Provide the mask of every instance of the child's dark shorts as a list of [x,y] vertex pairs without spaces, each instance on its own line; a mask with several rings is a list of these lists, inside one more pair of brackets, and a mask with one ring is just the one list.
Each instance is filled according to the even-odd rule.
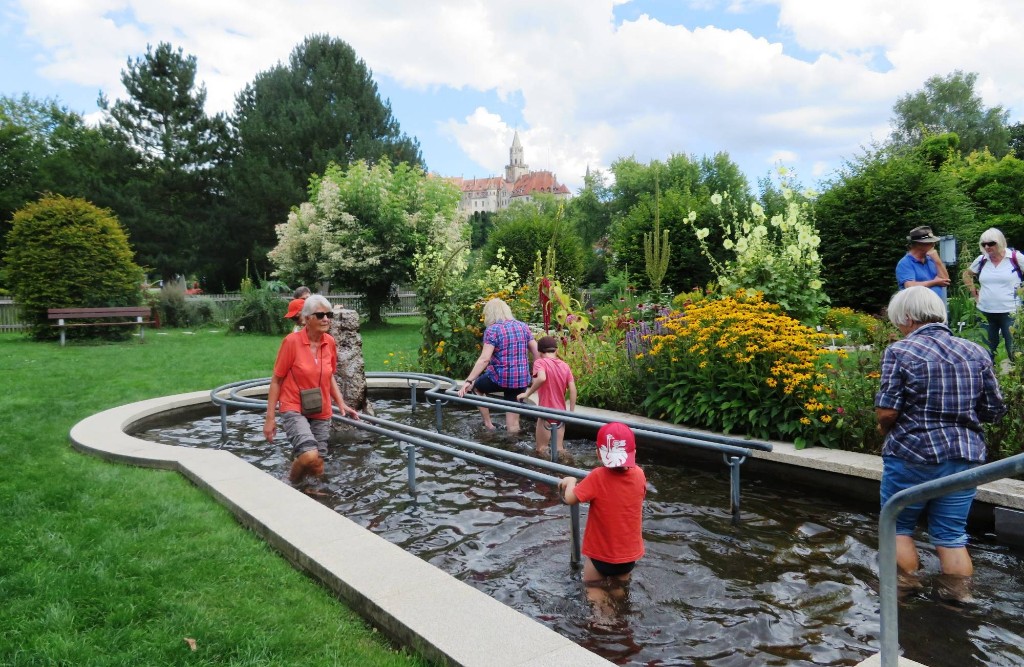
[[526,387],[518,388],[506,388],[502,387],[495,382],[487,375],[483,374],[477,378],[473,385],[474,390],[484,394],[502,393],[505,400],[516,401],[519,394],[525,392]]
[[636,567],[636,561],[624,563],[609,563],[592,558],[590,559],[598,573],[605,577],[617,576],[630,573]]

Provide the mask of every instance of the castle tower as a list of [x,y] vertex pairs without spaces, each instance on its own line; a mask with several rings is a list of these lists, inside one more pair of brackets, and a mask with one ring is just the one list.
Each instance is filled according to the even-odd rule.
[[521,176],[529,173],[529,167],[525,164],[523,148],[516,129],[510,152],[510,163],[506,166],[505,173],[505,181],[513,183]]

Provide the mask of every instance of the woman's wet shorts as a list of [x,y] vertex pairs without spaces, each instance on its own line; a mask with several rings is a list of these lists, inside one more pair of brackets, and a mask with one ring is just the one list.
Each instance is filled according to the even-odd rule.
[[326,455],[331,423],[330,419],[311,419],[294,411],[279,413],[281,425],[292,447],[292,456],[296,457],[306,450],[318,450],[321,456]]
[[636,567],[636,561],[624,563],[610,563],[590,558],[591,561],[598,573],[605,577],[609,577],[622,575],[630,573]]
[[502,393],[505,400],[516,401],[519,394],[525,391],[527,387],[519,388],[506,388],[502,387],[492,380],[488,375],[484,374],[477,378],[473,385],[474,389],[479,392],[485,394]]
[[[975,487],[952,493],[923,502],[910,505],[901,511],[896,520],[896,534],[901,535],[912,535],[922,514],[927,516],[930,541],[936,546],[948,548],[964,547],[967,543],[966,526],[968,514],[976,492]],[[931,464],[912,463],[896,457],[886,456],[883,460],[883,473],[881,487],[881,503],[884,507],[887,500],[900,491],[919,484],[967,470],[979,465],[960,460]]]

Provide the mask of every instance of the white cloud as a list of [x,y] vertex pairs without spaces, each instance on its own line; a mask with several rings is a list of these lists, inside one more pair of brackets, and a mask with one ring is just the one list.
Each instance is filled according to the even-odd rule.
[[[779,21],[766,36],[708,26],[709,21],[672,25],[652,15],[616,23],[613,11],[626,0],[525,0],[502,4],[478,0],[402,0],[378,4],[357,0],[220,0],[21,0],[25,36],[43,47],[39,75],[121,94],[119,74],[127,58],[144,54],[146,44],[167,41],[198,57],[200,79],[207,85],[209,110],[230,111],[235,95],[258,73],[285,59],[309,33],[326,33],[347,41],[374,71],[413,91],[478,91],[520,104],[521,120],[501,117],[496,108],[480,107],[480,95],[432,120],[446,146],[456,146],[477,176],[500,173],[517,126],[531,167],[553,170],[575,190],[586,167],[606,169],[616,158],[663,159],[672,153],[707,154],[725,150],[755,179],[778,161],[800,164],[806,176],[818,178],[873,140],[885,139],[893,105],[898,96],[920,89],[927,77],[959,69],[979,72],[978,91],[989,105],[1004,104],[1019,118],[1024,107],[1024,2],[992,0],[968,6],[949,0],[738,0],[690,2],[695,17],[710,19],[713,11],[729,11],[733,17],[774,7]],[[394,109],[403,118],[418,110]],[[432,167],[438,156],[425,155]]]

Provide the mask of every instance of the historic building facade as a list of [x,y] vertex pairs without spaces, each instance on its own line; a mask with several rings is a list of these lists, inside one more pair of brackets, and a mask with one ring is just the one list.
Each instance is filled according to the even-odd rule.
[[453,177],[448,179],[459,187],[462,193],[459,209],[460,213],[467,217],[477,212],[495,212],[506,208],[516,201],[532,201],[536,193],[550,194],[559,199],[567,199],[572,195],[565,185],[558,182],[555,174],[549,171],[531,171],[525,162],[523,147],[516,131],[510,151],[510,162],[506,165],[504,176],[494,176],[483,178],[465,179],[461,177]]

